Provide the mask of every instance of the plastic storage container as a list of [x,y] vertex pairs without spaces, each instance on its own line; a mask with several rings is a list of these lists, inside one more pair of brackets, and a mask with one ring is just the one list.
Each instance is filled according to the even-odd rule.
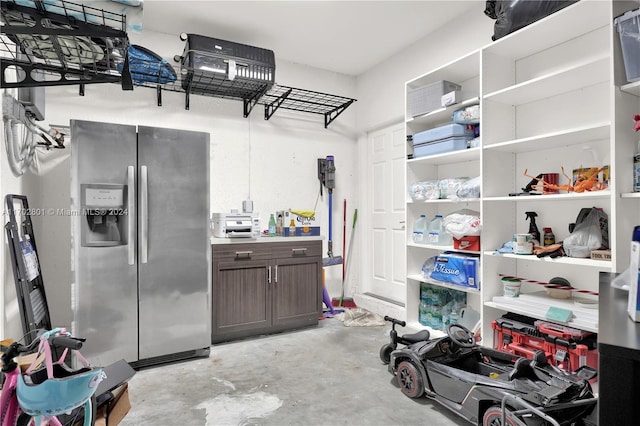
[[414,134],[413,139],[414,158],[431,155],[458,150],[466,149],[468,146],[468,141],[474,138],[473,130],[468,130],[465,125],[457,124],[450,124]]
[[188,34],[181,60],[182,87],[185,91],[193,93],[234,98],[248,99],[264,90],[270,89],[275,82],[275,60],[274,51],[214,38],[192,34]]
[[408,110],[412,117],[415,117],[435,110],[441,108],[442,95],[457,90],[461,90],[461,86],[457,84],[444,80],[440,80],[431,84],[417,88],[409,89],[407,93]]
[[635,9],[624,14],[614,19],[614,23],[616,26],[620,39],[625,67],[626,77],[628,82],[632,82],[640,80],[640,9]]

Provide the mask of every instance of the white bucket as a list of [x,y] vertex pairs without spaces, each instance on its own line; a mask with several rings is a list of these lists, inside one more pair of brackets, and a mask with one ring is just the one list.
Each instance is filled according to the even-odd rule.
[[505,297],[519,297],[521,285],[521,281],[517,279],[513,278],[508,278],[504,277],[506,278],[502,278],[503,288],[503,293]]
[[513,249],[515,254],[533,254],[533,240],[532,235],[527,233],[528,234],[514,234],[512,242],[514,242]]

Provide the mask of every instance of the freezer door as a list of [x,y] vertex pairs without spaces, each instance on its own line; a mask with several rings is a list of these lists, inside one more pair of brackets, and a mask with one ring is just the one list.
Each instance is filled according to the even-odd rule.
[[139,126],[138,130],[139,200],[139,338],[140,359],[154,358],[206,348],[211,345],[210,284],[209,199],[209,134],[197,132]]
[[[136,210],[134,193],[135,189],[136,140],[136,127],[131,126],[71,120],[71,194],[72,306],[74,317],[72,328],[73,334],[87,339],[82,352],[93,365],[106,365],[123,358],[129,362],[138,360],[138,334],[136,245],[135,232]],[[112,211],[115,215],[106,215],[98,209],[98,205],[111,206],[124,202],[123,208]],[[88,204],[96,209],[87,209]]]

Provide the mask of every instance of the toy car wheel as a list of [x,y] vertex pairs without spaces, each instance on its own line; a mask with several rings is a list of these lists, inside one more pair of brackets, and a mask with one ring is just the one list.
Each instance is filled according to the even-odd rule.
[[384,365],[389,364],[391,352],[394,350],[393,346],[389,344],[386,344],[381,347],[380,352],[380,358]]
[[411,361],[402,361],[398,366],[396,374],[397,380],[403,394],[411,398],[418,398],[422,396],[424,392],[424,389],[422,377],[417,367]]
[[[503,426],[502,419],[502,411],[501,407],[496,405],[491,407],[484,413],[482,425],[485,426]],[[513,416],[509,410],[505,410],[505,425],[512,426],[516,426],[517,424]]]

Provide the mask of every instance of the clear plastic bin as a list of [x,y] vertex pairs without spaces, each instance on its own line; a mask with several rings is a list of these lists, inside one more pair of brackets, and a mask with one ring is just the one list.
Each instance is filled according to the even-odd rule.
[[625,67],[626,77],[629,83],[640,80],[640,8],[635,10],[629,11],[614,20],[620,39]]

